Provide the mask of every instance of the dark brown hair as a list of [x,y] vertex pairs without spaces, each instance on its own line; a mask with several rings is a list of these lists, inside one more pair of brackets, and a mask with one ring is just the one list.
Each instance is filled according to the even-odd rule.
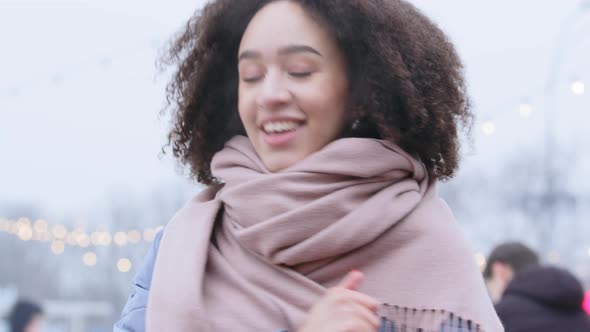
[[[471,126],[471,113],[465,89],[462,64],[453,46],[441,30],[411,4],[396,0],[290,0],[298,3],[333,34],[347,61],[350,90],[348,117],[361,120],[357,130],[342,134],[363,137],[375,137],[392,140],[424,163],[431,178],[446,179],[452,176],[459,165],[459,130]],[[169,143],[175,156],[182,162],[190,166],[192,174],[202,183],[210,184],[216,181],[211,172],[210,164],[215,153],[222,149],[226,141],[237,134],[245,134],[237,109],[238,83],[237,54],[242,35],[251,19],[259,9],[274,0],[215,0],[208,3],[189,20],[184,30],[173,41],[170,48],[161,60],[163,65],[179,65],[167,89],[167,99],[173,113],[173,127],[169,135]]]
[[506,264],[512,268],[515,274],[530,266],[535,266],[539,264],[539,259],[537,254],[531,249],[525,245],[519,242],[507,242],[497,246],[489,255],[483,274],[484,274],[484,278],[488,279],[492,277],[492,265],[496,262],[500,262]]

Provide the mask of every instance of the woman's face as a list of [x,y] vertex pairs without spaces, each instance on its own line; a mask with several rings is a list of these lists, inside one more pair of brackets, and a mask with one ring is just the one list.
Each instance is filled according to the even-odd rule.
[[247,134],[255,149],[267,168],[274,172],[287,168],[320,149],[337,138],[342,131],[346,122],[345,111],[348,93],[348,82],[345,60],[333,36],[308,15],[300,5],[290,1],[277,1],[264,6],[253,18],[247,27],[241,41],[238,56],[239,85],[238,102],[239,113]]

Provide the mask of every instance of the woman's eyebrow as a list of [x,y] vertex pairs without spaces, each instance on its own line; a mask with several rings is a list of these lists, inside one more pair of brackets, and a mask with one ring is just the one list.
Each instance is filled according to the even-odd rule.
[[261,53],[256,51],[248,50],[244,50],[246,51],[241,52],[238,58],[238,62],[243,60],[250,59],[257,59],[261,58]]
[[[297,53],[311,53],[323,57],[323,56],[319,51],[314,48],[310,46],[304,45],[290,45],[279,49],[278,54],[281,56],[289,55]],[[244,50],[239,54],[238,58],[238,62],[242,60],[251,59],[258,59],[262,57],[261,53],[257,51],[251,50]]]
[[310,53],[323,57],[323,56],[319,51],[314,48],[310,46],[304,45],[290,45],[288,46],[280,49],[279,51],[279,55],[288,55],[296,53]]

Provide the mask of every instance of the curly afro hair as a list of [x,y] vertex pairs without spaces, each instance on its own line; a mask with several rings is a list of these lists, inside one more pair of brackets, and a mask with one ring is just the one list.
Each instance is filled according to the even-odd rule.
[[472,121],[469,99],[466,93],[462,64],[452,44],[440,29],[412,5],[404,1],[395,0],[213,0],[192,16],[184,29],[173,41],[161,60],[163,66],[177,65],[175,73],[167,88],[168,107],[173,113],[173,126],[168,137],[174,156],[191,169],[191,173],[203,184],[217,183],[211,172],[211,160],[230,138],[238,134],[246,135],[237,111],[238,68],[238,50],[241,38],[250,20],[265,5],[273,1],[296,1],[334,36],[345,57],[347,64],[350,87],[348,115],[350,119],[360,119],[357,130],[342,135],[378,138],[392,140],[424,163],[430,178],[444,180],[453,176],[459,164],[459,133],[462,128],[468,134]]

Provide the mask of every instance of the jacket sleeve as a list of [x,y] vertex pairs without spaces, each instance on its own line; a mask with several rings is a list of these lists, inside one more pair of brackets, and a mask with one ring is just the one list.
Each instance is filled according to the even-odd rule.
[[146,311],[153,270],[159,246],[163,231],[159,231],[156,235],[152,246],[143,261],[132,282],[132,291],[128,298],[121,315],[121,318],[115,323],[113,332],[145,332],[145,327]]

